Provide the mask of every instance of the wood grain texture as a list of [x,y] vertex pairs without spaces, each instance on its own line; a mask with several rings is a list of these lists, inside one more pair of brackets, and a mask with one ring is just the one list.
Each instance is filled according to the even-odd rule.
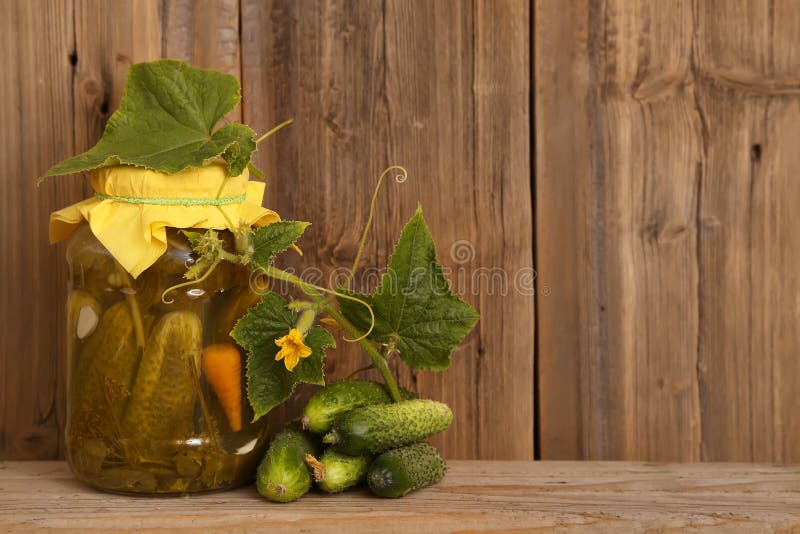
[[[477,0],[475,7],[475,60],[473,90],[475,97],[474,172],[472,180],[474,224],[469,234],[456,237],[474,242],[476,257],[467,271],[472,275],[470,291],[482,316],[477,347],[477,419],[475,425],[480,440],[474,457],[489,459],[534,459],[533,429],[535,402],[533,397],[535,337],[533,294],[533,255],[531,234],[532,222],[532,197],[530,181],[524,178],[531,175],[529,35],[530,25],[528,4],[515,0]],[[462,205],[443,204],[442,226],[461,226],[452,219],[461,220]],[[460,191],[462,178],[454,176],[451,190]],[[450,247],[451,261],[457,261],[456,249]],[[461,386],[451,385],[456,388],[453,397],[460,395]],[[506,285],[498,283],[497,272],[504,273],[501,279]],[[459,439],[470,440],[472,434],[466,433]]]
[[[449,403],[457,417],[452,429],[435,440],[449,458],[533,458],[533,304],[531,296],[509,291],[509,296],[500,295],[501,282],[484,279],[480,288],[469,279],[477,269],[496,267],[511,275],[532,267],[528,105],[528,10],[525,2],[452,3],[442,2],[306,2],[245,0],[241,6],[245,121],[261,132],[289,117],[297,118],[291,129],[264,143],[256,159],[268,176],[267,204],[286,217],[314,221],[302,241],[305,257],[291,259],[284,265],[332,287],[340,268],[349,268],[355,256],[372,189],[381,170],[391,164],[405,165],[410,177],[402,186],[388,180],[380,197],[362,268],[357,274],[354,288],[372,288],[378,280],[378,269],[387,263],[400,230],[420,201],[454,287],[477,307],[484,317],[478,329],[453,355],[454,367],[444,374],[412,373],[396,365],[402,383],[420,393]],[[340,340],[340,346],[329,362],[328,379],[345,377],[368,362],[358,349]],[[311,389],[300,388],[293,403],[280,409],[280,419],[295,417]],[[514,439],[497,438],[513,427]],[[498,26],[508,29],[500,36],[492,29]],[[498,285],[493,294],[486,287],[491,281]]]
[[[164,3],[163,13],[164,25],[163,54],[165,58],[182,60],[194,66],[214,69],[240,78],[241,59],[240,53],[239,18],[239,0],[169,0]],[[239,105],[225,117],[230,121],[241,122],[241,106]]]
[[715,460],[800,462],[800,423],[797,419],[800,401],[796,393],[800,373],[798,319],[800,240],[797,231],[797,209],[800,191],[797,175],[800,153],[797,141],[800,137],[800,44],[797,39],[800,14],[794,2],[740,2],[698,2],[695,8],[697,42],[695,52],[697,105],[704,119],[704,156],[699,207],[700,300],[702,323],[698,366],[703,414],[703,459]]
[[701,124],[692,92],[681,84],[691,64],[692,14],[688,2],[539,2],[536,7],[537,251],[539,282],[551,287],[551,295],[538,297],[542,458],[574,458],[678,460],[700,459],[700,408],[696,373],[699,311],[696,221],[698,165],[701,159]]
[[[74,16],[75,24],[75,66],[73,80],[75,122],[74,129],[76,154],[93,147],[102,134],[107,120],[119,105],[128,71],[131,65],[137,62],[159,59],[161,55],[162,29],[161,3],[142,0],[109,3],[102,0],[76,0]],[[59,177],[63,181],[79,181],[76,177]]]
[[453,462],[445,479],[437,485],[400,499],[377,499],[361,488],[339,495],[308,494],[295,503],[277,504],[264,501],[252,486],[229,492],[174,499],[150,499],[103,494],[79,485],[61,462],[12,462],[0,464],[0,528],[5,532],[30,531],[50,529],[68,532],[113,530],[123,532],[188,531],[219,532],[375,532],[397,533],[418,532],[530,532],[536,530],[611,532],[644,532],[673,530],[699,532],[793,532],[800,528],[800,471],[797,467],[733,464],[696,464],[692,465],[597,462]]
[[0,148],[0,225],[0,248],[3,252],[0,281],[0,320],[4,326],[0,338],[0,456],[23,459],[55,458],[64,450],[61,430],[64,420],[64,360],[54,355],[63,355],[65,318],[62,297],[66,283],[66,269],[52,268],[63,263],[63,250],[48,245],[46,213],[82,198],[81,184],[66,182],[51,183],[37,190],[36,179],[51,163],[69,156],[74,152],[70,53],[73,48],[72,2],[58,0],[7,3],[0,25],[4,58],[3,74],[0,78],[0,122],[2,129]]
[[[107,119],[118,106],[130,66],[136,62],[157,60],[163,57],[186,61],[194,66],[219,70],[239,77],[240,67],[238,25],[238,3],[233,0],[206,0],[195,2],[176,0],[157,2],[149,0],[135,0],[109,3],[102,0],[77,0],[75,12],[75,32],[77,63],[75,78],[76,110],[76,150],[83,151],[94,145],[101,135]],[[241,121],[241,111],[239,106],[227,116],[229,120]]]
[[800,374],[796,353],[798,345],[795,265],[800,249],[794,226],[798,189],[793,170],[797,168],[799,47],[795,38],[800,16],[793,2],[541,2],[535,5],[537,187],[537,253],[540,282],[552,286],[552,294],[538,299],[541,432],[542,458],[613,458],[663,460],[796,461],[800,458],[800,427],[794,417],[800,402],[792,392]]
[[[357,287],[370,288],[390,256],[399,229],[421,200],[452,285],[482,312],[483,321],[454,356],[454,368],[442,374],[399,372],[403,384],[454,406],[456,425],[436,441],[451,458],[530,458],[533,453],[533,323],[531,242],[536,242],[540,453],[543,458],[792,461],[800,460],[800,398],[793,394],[800,376],[796,267],[800,242],[796,231],[800,124],[800,15],[793,0],[634,2],[619,0],[536,0],[531,10],[525,0],[445,2],[414,1],[164,0],[16,2],[2,22],[8,64],[0,84],[4,274],[0,296],[5,327],[0,355],[0,458],[54,458],[62,453],[64,248],[46,245],[47,213],[89,193],[79,178],[57,178],[36,191],[31,180],[51,164],[94,144],[119,101],[128,68],[133,62],[170,56],[242,76],[245,104],[231,114],[262,132],[292,115],[297,123],[260,146],[256,161],[268,172],[267,204],[287,217],[314,221],[302,244],[307,256],[290,258],[283,264],[322,284],[336,285],[338,269],[352,263],[376,176],[395,162],[409,168],[406,184],[385,183]],[[341,378],[367,363],[356,347],[340,342],[328,378]],[[535,78],[534,117],[536,231],[532,231],[530,74]],[[293,417],[312,389],[303,387],[278,419]]]

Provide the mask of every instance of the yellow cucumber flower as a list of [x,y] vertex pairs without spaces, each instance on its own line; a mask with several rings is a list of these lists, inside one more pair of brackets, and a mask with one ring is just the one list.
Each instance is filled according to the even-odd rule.
[[306,358],[312,354],[312,349],[304,344],[303,334],[297,328],[292,328],[288,334],[275,341],[276,345],[281,348],[274,358],[277,361],[283,360],[287,370],[292,371],[298,364],[301,358]]

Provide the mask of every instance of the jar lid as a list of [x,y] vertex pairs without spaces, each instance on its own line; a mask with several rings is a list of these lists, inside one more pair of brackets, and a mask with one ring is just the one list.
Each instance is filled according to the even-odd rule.
[[51,244],[66,239],[86,220],[98,239],[132,276],[136,277],[155,262],[167,249],[166,228],[227,229],[230,223],[261,226],[280,220],[278,214],[261,206],[265,186],[263,182],[250,181],[246,170],[238,176],[232,178],[225,163],[213,163],[204,167],[190,168],[175,174],[167,174],[152,170],[128,166],[104,167],[91,171],[91,182],[95,193],[93,197],[52,213],[50,217],[49,234]]

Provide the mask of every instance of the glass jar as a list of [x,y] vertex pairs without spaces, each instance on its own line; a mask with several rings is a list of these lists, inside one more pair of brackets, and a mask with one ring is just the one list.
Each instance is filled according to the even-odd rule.
[[[244,358],[229,334],[236,320],[260,299],[250,287],[248,269],[223,261],[205,281],[164,293],[168,288],[187,281],[182,276],[195,260],[185,236],[169,228],[167,253],[135,279],[122,267],[84,224],[70,239],[67,249],[69,272],[67,320],[68,388],[66,443],[70,468],[79,479],[101,490],[124,493],[166,494],[228,489],[250,481],[266,444],[266,419],[251,424],[253,413],[246,399]],[[207,369],[205,358],[210,350],[228,354],[225,365]],[[229,231],[219,233],[232,242]]]

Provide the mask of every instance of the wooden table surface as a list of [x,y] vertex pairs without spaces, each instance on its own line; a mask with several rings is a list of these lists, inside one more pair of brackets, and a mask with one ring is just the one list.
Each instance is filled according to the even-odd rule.
[[441,484],[398,500],[377,499],[362,489],[335,496],[313,493],[292,504],[274,504],[261,499],[253,486],[229,492],[183,497],[146,498],[117,496],[94,491],[73,480],[64,462],[0,462],[0,532],[41,529],[83,532],[115,530],[145,532],[157,530],[219,532],[223,531],[316,532],[418,532],[529,531],[537,528],[586,529],[603,532],[679,529],[761,532],[800,531],[800,466],[737,464],[655,464],[608,462],[520,462],[452,461],[448,475]]

